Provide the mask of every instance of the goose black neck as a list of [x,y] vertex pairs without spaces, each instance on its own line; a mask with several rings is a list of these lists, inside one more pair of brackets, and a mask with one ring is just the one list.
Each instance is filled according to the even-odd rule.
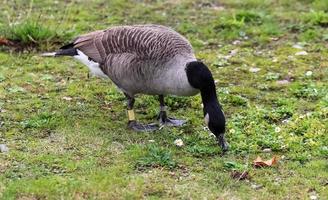
[[[209,104],[215,103],[219,104],[216,93],[215,86],[214,84],[209,83],[210,84],[206,86],[208,87],[200,88],[200,91],[202,99],[204,105]],[[214,83],[214,81],[212,82]]]
[[215,85],[214,80],[210,71],[202,62],[195,61],[187,64],[186,68],[186,72],[190,85],[195,88],[200,90],[203,103],[204,107],[203,109],[205,118],[207,122],[208,127],[211,131],[217,137],[219,145],[222,147],[223,151],[225,151],[229,148],[224,138],[225,128],[225,117],[218,100],[216,93]]
[[213,77],[210,71],[207,67],[206,65],[199,61],[195,61],[187,64],[186,69],[188,80],[192,87],[193,87],[200,90],[202,99],[204,105],[209,104],[215,103],[219,104],[216,93],[215,85]]
[[204,115],[208,114],[210,119],[209,127],[214,126],[217,132],[224,133],[225,129],[225,117],[218,100],[216,93],[215,85],[213,77],[210,71],[204,63],[198,61],[194,61],[187,64],[186,69],[188,80],[191,86],[195,88],[200,90],[201,95],[204,107],[203,109]]

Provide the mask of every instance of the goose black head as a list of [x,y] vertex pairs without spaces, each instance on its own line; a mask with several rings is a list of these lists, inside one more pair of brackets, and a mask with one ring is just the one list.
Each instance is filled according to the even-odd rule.
[[204,118],[207,125],[211,132],[217,137],[218,143],[221,147],[223,151],[228,151],[228,145],[224,138],[226,122],[224,114],[217,98],[215,85],[213,77],[210,71],[207,66],[203,63],[199,61],[194,61],[186,64],[186,71],[189,83],[193,87],[200,90],[203,103]]

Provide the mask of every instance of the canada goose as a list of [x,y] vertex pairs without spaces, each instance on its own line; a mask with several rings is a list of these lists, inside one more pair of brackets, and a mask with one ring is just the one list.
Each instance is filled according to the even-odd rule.
[[85,64],[94,75],[106,78],[110,78],[123,92],[127,99],[128,127],[137,131],[145,131],[158,129],[160,127],[156,124],[142,125],[136,121],[133,108],[136,94],[158,95],[160,104],[159,120],[161,124],[175,126],[181,126],[185,121],[167,117],[164,101],[164,95],[190,96],[195,95],[200,92],[202,97],[204,117],[206,123],[208,127],[217,138],[220,146],[225,151],[229,148],[224,138],[225,128],[225,117],[218,100],[214,81],[211,73],[205,64],[195,58],[192,47],[188,40],[181,35],[170,28],[158,25],[134,25],[132,26],[119,26],[82,35],[73,40],[73,42],[62,47],[56,52],[43,54],[43,56],[71,56]]

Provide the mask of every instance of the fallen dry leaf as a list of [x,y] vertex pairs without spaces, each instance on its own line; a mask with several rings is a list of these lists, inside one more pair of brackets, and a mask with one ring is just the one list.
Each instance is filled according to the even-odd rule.
[[256,167],[261,167],[272,166],[276,164],[277,164],[277,162],[278,160],[276,156],[275,155],[272,159],[264,161],[262,159],[259,155],[253,162],[253,165]]
[[14,45],[12,44],[14,43],[9,40],[5,38],[0,38],[0,45],[4,45],[7,46]]

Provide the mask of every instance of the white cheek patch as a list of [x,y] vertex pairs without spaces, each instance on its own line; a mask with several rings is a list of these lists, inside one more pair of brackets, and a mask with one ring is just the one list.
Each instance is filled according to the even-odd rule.
[[208,126],[209,122],[209,114],[207,113],[204,118],[204,120],[207,126]]
[[91,60],[89,60],[88,56],[85,55],[82,51],[78,50],[77,51],[78,55],[75,55],[74,58],[75,58],[87,66],[93,75],[104,78],[108,78],[108,76],[100,69],[99,65],[100,64]]

